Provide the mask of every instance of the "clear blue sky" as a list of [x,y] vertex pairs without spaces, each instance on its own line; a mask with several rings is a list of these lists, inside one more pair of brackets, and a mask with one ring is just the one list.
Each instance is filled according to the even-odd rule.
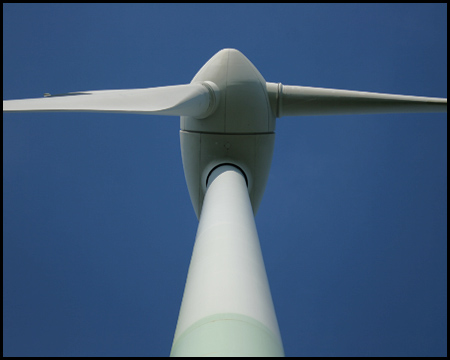
[[[184,178],[179,145],[179,119],[175,117],[76,113],[38,113],[30,114],[5,114],[3,120],[3,356],[165,356],[169,355],[198,222],[191,204]],[[280,118],[277,123],[275,152],[268,184],[256,221],[286,354],[290,356],[447,356],[447,114],[397,114],[385,115]],[[237,48],[252,61],[267,81],[298,85],[441,97],[447,97],[447,4],[353,5],[240,5],[152,5],[73,5],[3,4],[3,99],[26,98],[71,91],[134,88],[189,83],[201,66],[221,48]]]

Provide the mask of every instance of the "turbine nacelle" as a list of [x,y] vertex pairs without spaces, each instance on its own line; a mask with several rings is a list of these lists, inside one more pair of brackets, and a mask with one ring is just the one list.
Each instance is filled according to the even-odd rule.
[[222,164],[232,164],[240,168],[246,176],[250,199],[255,214],[261,201],[269,174],[274,145],[275,116],[273,115],[269,101],[265,80],[253,64],[240,52],[234,49],[225,49],[220,51],[209,60],[199,71],[192,80],[191,84],[202,83],[213,83],[217,87],[220,99],[215,112],[206,117],[201,119],[189,116],[182,116],[180,123],[180,137],[181,149],[186,181],[193,206],[199,219],[207,184],[207,179],[212,170]]

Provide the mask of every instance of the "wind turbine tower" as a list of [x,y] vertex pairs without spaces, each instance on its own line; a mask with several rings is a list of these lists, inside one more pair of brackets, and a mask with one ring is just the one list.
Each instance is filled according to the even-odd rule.
[[274,146],[276,118],[284,116],[418,112],[447,112],[447,99],[284,85],[266,82],[254,65],[240,52],[234,49],[223,49],[213,56],[197,73],[190,84],[141,89],[85,91],[56,95],[47,94],[41,99],[3,100],[3,112],[44,111],[78,111],[173,115],[180,116],[180,143],[185,176],[191,200],[199,223],[170,356],[284,356],[283,346],[264,265],[254,218],[262,199],[269,173]]

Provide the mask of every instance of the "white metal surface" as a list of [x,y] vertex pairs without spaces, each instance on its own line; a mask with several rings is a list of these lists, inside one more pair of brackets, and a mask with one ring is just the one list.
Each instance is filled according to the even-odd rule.
[[[274,343],[279,347],[278,355],[282,355],[281,340],[263,260],[245,179],[240,170],[233,166],[225,165],[217,168],[211,173],[195,242],[173,344],[173,348],[177,349],[177,341],[187,332],[192,332],[192,325],[206,326],[212,321],[218,321],[217,316],[229,314],[228,321],[235,316],[241,316],[240,321],[244,318],[248,318],[268,329]],[[200,337],[194,336],[195,341],[206,341]],[[189,347],[197,346],[191,339]],[[177,355],[184,355],[183,351],[178,349]],[[202,323],[202,319],[212,319]],[[230,342],[227,347],[234,347]],[[205,355],[199,352],[197,356]],[[233,343],[237,339],[230,339]],[[222,350],[224,346],[218,345]]]
[[193,206],[198,218],[200,216],[205,190],[205,178],[214,167],[222,163],[232,163],[240,166],[246,173],[249,184],[249,192],[254,214],[256,214],[262,199],[269,174],[274,145],[275,117],[271,111],[264,78],[255,67],[242,53],[235,49],[223,49],[213,56],[198,72],[193,78],[192,83],[201,82],[212,82],[216,85],[220,94],[220,100],[215,112],[203,119],[186,116],[181,116],[180,127],[180,138],[182,157],[186,181]]

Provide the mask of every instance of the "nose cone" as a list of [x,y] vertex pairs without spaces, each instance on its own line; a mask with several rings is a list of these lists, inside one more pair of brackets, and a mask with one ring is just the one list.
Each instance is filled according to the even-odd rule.
[[183,117],[181,123],[181,130],[201,132],[226,133],[265,133],[274,131],[275,120],[271,112],[267,93],[265,80],[256,68],[242,53],[235,49],[223,49],[213,56],[200,70],[193,79],[191,83],[210,81],[218,85],[220,96],[218,108],[212,115],[205,119],[199,119]]

